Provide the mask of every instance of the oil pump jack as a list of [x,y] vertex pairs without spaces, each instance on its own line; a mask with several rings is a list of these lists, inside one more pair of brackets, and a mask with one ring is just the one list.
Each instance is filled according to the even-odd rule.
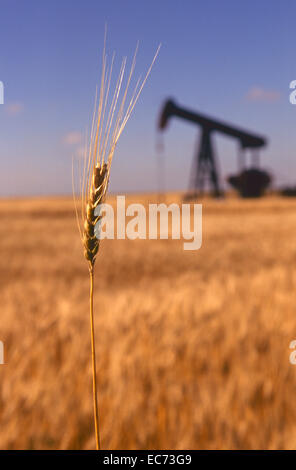
[[[259,162],[258,149],[266,145],[266,140],[262,137],[256,135],[220,121],[215,120],[199,113],[177,106],[175,102],[171,100],[167,100],[164,105],[161,112],[158,123],[159,130],[164,130],[166,127],[170,118],[174,116],[195,123],[201,127],[201,133],[200,144],[194,159],[190,179],[189,191],[186,196],[188,198],[195,197],[203,194],[206,180],[209,179],[215,198],[223,195],[219,179],[216,160],[213,147],[212,138],[214,132],[219,132],[233,138],[237,139],[239,146],[239,174],[228,178],[228,182],[236,189],[238,190],[242,197],[256,197],[261,196],[271,181],[271,179],[268,173],[258,168]],[[245,152],[248,148],[253,152],[252,159],[252,167],[248,169],[245,168]]]

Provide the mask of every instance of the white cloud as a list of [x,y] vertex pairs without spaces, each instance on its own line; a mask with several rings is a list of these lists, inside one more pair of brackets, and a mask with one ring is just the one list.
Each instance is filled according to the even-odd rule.
[[279,100],[281,95],[280,91],[264,89],[263,87],[258,86],[254,86],[249,89],[249,90],[246,95],[246,99],[249,101],[254,102],[275,102]]
[[67,133],[66,133],[63,138],[63,142],[67,145],[77,145],[82,143],[83,137],[81,132],[77,131],[71,131]]
[[24,108],[24,104],[21,102],[12,102],[5,105],[5,109],[6,113],[12,116],[18,115],[23,112]]

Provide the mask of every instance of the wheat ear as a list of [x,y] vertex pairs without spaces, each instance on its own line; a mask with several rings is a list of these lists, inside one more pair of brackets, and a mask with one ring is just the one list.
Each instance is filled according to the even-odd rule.
[[137,46],[123,93],[121,93],[125,72],[127,59],[123,59],[112,97],[109,100],[109,95],[114,58],[114,53],[109,68],[107,64],[107,58],[104,45],[101,80],[98,104],[96,96],[89,147],[85,150],[83,171],[80,186],[82,209],[80,218],[74,190],[74,176],[73,180],[73,193],[78,226],[84,250],[84,255],[88,263],[90,280],[90,310],[91,344],[93,388],[94,417],[96,445],[97,450],[101,449],[99,427],[98,397],[97,388],[94,315],[93,301],[94,285],[94,265],[99,249],[100,240],[96,237],[95,228],[97,223],[101,217],[96,210],[104,202],[107,191],[111,164],[117,142],[133,110],[160,50],[160,45],[143,80],[138,80],[127,104],[127,98],[136,60]]

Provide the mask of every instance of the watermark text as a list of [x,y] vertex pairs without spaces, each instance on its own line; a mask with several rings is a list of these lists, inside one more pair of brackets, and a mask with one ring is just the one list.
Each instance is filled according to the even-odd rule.
[[152,240],[161,239],[184,240],[183,245],[183,250],[197,250],[201,248],[202,242],[202,204],[182,204],[181,206],[175,203],[168,205],[163,203],[159,204],[148,204],[148,213],[147,209],[144,205],[136,203],[130,204],[126,207],[125,196],[117,196],[116,201],[116,217],[113,206],[107,203],[99,205],[95,210],[95,215],[98,219],[95,228],[95,234],[98,239],[128,239],[132,240],[139,239],[148,239]]
[[2,341],[0,341],[0,365],[3,365],[4,363],[4,345]]
[[4,104],[4,85],[2,81],[0,81],[0,104]]

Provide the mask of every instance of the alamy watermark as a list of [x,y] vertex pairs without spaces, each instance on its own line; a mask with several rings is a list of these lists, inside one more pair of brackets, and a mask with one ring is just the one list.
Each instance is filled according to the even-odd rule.
[[289,348],[292,349],[294,350],[290,353],[289,360],[292,365],[296,365],[296,340],[294,340],[290,342]]
[[2,81],[0,81],[0,104],[4,104],[4,85]]
[[289,85],[289,88],[294,90],[290,93],[289,98],[290,103],[294,105],[296,104],[296,80],[292,80]]
[[0,342],[0,365],[3,365],[4,363],[4,344],[1,340]]
[[116,201],[116,216],[112,205],[105,203],[98,206],[95,210],[95,214],[98,218],[95,228],[95,234],[98,239],[123,239],[127,238],[131,240],[140,239],[148,239],[152,240],[161,239],[183,239],[183,250],[198,250],[202,244],[202,204],[184,204],[180,205],[173,203],[168,206],[164,203],[158,204],[149,204],[148,211],[144,205],[137,203],[130,204],[126,206],[125,196],[117,196]]

